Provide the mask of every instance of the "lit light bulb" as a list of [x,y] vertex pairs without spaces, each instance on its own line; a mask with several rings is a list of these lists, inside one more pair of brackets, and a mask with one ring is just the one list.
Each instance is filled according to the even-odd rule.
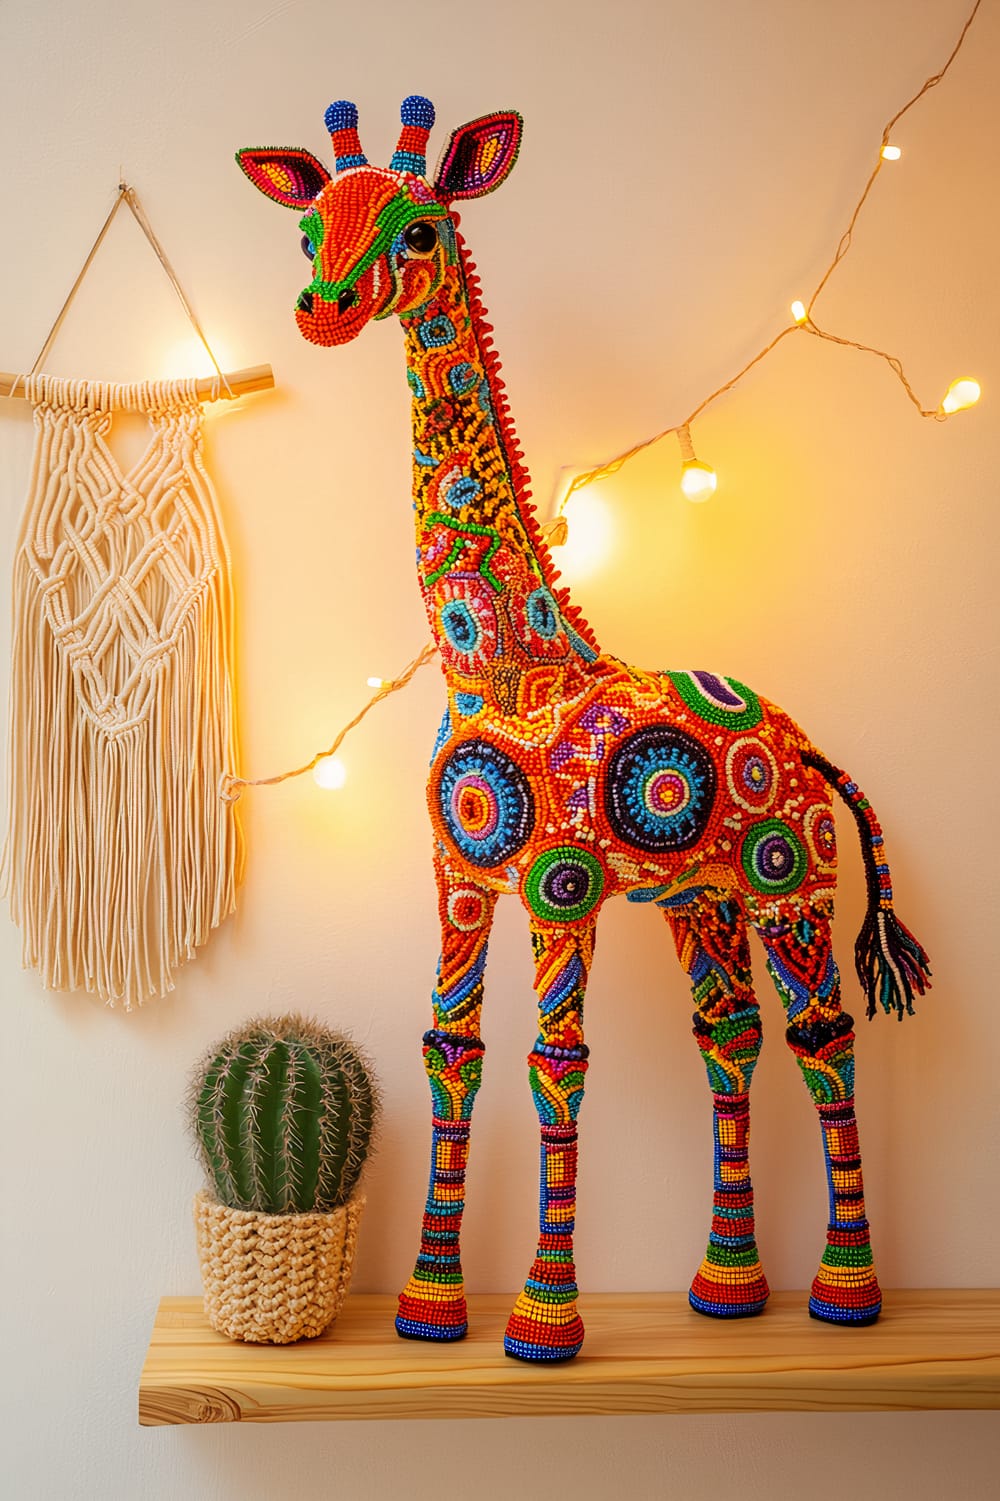
[[683,463],[680,483],[683,494],[692,502],[705,502],[715,493],[717,486],[717,474],[711,467],[698,460],[691,460]]
[[979,400],[981,393],[981,388],[978,382],[971,378],[958,378],[950,384],[941,403],[941,411],[947,414],[952,414],[972,406]]
[[900,159],[902,153],[900,147],[892,144],[886,144],[882,149],[881,154],[882,158],[888,161],[895,161]]
[[796,324],[804,324],[809,316],[805,305],[802,301],[797,299],[791,305],[791,313]]
[[347,776],[347,771],[342,761],[336,756],[325,756],[319,760],[313,770],[314,780],[319,787],[325,790],[338,790],[344,786]]
[[376,676],[371,676],[366,679],[367,687],[377,690],[383,688],[385,685],[385,681],[383,678]]

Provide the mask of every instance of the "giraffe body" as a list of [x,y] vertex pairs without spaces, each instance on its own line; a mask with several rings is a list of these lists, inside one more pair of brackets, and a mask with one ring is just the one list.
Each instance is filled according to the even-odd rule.
[[621,894],[662,908],[696,1001],[694,1029],[712,1087],[715,1166],[712,1229],[690,1296],[695,1310],[723,1318],[761,1312],[769,1292],[756,1250],[748,1159],[749,1090],[762,1038],[746,939],[750,925],[760,934],[786,1014],[786,1037],[819,1112],[831,1199],[827,1242],[809,1302],[813,1316],[839,1323],[871,1323],[881,1308],[865,1213],[854,1107],[854,1025],[843,1009],[829,932],[837,866],[831,792],[847,800],[861,833],[870,905],[855,957],[870,1003],[903,1012],[928,981],[927,956],[895,916],[881,830],[857,785],[822,756],[787,714],[738,681],[699,670],[641,671],[603,652],[559,581],[536,521],[475,272],[459,234],[453,202],[493,190],[514,164],[522,126],[516,114],[489,115],[454,133],[431,184],[422,156],[434,110],[416,95],[403,103],[401,139],[388,170],[369,166],[360,149],[355,108],[341,101],[326,112],[339,170],[335,180],[309,152],[241,151],[240,165],[267,196],[298,209],[314,276],[295,309],[302,335],[322,345],[348,342],[371,320],[395,312],[404,326],[413,412],[413,495],[419,584],[440,655],[449,699],[427,781],[443,944],[424,1054],[433,1100],[432,1164],[419,1259],[401,1298],[397,1329],[405,1337],[453,1340],[467,1331],[459,1243],[472,1112],[482,1073],[481,1011],[487,942],[498,895],[516,895],[528,910],[536,968],[540,1031],[527,1062],[541,1130],[540,1222],[537,1254],[508,1326],[504,1347],[514,1357],[541,1362],[570,1358],[582,1345],[573,1249],[578,1114],[588,1068],[582,1009],[599,910],[608,897]]

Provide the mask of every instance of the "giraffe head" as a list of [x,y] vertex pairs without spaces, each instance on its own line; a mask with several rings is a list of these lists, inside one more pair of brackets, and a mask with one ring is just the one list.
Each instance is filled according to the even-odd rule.
[[486,195],[504,180],[516,160],[522,127],[519,114],[499,111],[470,122],[453,133],[431,181],[426,174],[426,142],[435,118],[433,105],[422,96],[409,96],[401,106],[402,131],[388,168],[370,166],[360,146],[356,105],[344,100],[331,104],[324,117],[333,142],[336,173],[333,177],[316,157],[304,149],[243,149],[236,158],[248,178],[267,197],[300,213],[301,246],[311,263],[313,276],[298,298],[294,315],[304,338],[324,346],[353,340],[370,319],[408,313],[425,304],[437,289],[455,252],[454,227],[449,210],[453,201]]

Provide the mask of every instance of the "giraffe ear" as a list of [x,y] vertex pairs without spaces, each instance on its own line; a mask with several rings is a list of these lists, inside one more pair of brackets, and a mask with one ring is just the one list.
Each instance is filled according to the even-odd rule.
[[331,175],[318,159],[304,149],[282,148],[278,149],[242,149],[236,153],[236,161],[247,177],[265,196],[286,207],[301,210],[309,206],[331,179]]
[[475,198],[489,193],[501,184],[513,166],[519,150],[523,125],[522,117],[514,111],[501,111],[477,119],[457,129],[452,135],[439,162],[434,183],[435,191],[446,200]]

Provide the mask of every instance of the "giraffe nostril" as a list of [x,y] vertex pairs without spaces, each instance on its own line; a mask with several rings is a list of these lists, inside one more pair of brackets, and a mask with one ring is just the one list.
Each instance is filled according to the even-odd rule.
[[313,310],[313,294],[307,290],[301,293],[298,299],[296,306],[297,310],[305,311],[307,313],[311,314]]
[[338,298],[337,306],[338,312],[342,313],[355,305],[358,300],[356,290],[349,288],[343,291]]

